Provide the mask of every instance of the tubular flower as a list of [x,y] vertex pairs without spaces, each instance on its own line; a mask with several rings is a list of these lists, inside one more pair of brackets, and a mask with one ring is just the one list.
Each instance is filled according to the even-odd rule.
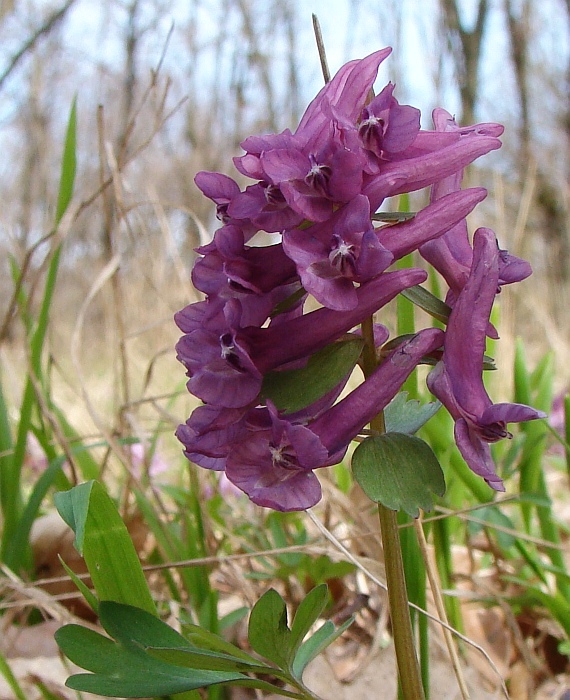
[[384,272],[393,260],[393,255],[379,241],[371,222],[369,200],[362,195],[357,195],[324,224],[316,225],[304,230],[298,229],[284,233],[283,242],[285,252],[295,262],[304,288],[325,306],[341,311],[353,308],[358,304],[355,283],[364,283]]
[[211,327],[203,325],[182,336],[177,345],[178,358],[187,368],[190,378],[187,389],[204,402],[235,409],[250,404],[259,394],[265,373],[313,354],[338,338],[393,299],[399,292],[426,279],[426,273],[418,268],[388,273],[357,289],[357,306],[349,313],[341,313],[325,308],[263,328],[241,327],[241,304],[235,299],[228,300],[223,309],[223,315],[217,314]]
[[474,237],[473,263],[470,275],[459,295],[451,312],[445,335],[443,359],[428,376],[428,386],[432,392],[445,406],[455,420],[455,440],[460,451],[470,468],[496,490],[504,490],[502,481],[496,473],[488,444],[510,436],[506,423],[526,421],[546,417],[544,413],[525,405],[504,403],[493,404],[484,386],[482,377],[486,335],[492,305],[498,288],[500,254],[494,233],[489,229],[481,228],[476,231]]

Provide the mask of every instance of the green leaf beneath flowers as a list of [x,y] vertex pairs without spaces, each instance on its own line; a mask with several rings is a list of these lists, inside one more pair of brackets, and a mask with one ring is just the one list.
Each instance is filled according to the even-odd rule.
[[344,622],[340,627],[336,628],[332,622],[328,620],[311,636],[305,640],[299,649],[295,657],[293,664],[293,675],[300,680],[307,665],[347,630],[354,621],[354,616]]
[[120,516],[115,505],[101,484],[91,481],[79,485],[67,491],[55,494],[54,500],[59,513],[75,534],[74,544],[79,553],[83,556],[89,571],[97,597],[102,600],[110,600],[144,609],[148,612],[156,615],[156,607],[153,600],[136,551],[127,529]]
[[427,443],[416,437],[395,432],[365,439],[355,450],[352,461],[354,475],[359,484],[372,501],[383,504],[387,508],[398,511],[402,510],[412,517],[418,517],[420,508],[425,511],[431,511],[434,506],[434,495],[441,496],[445,493],[445,482],[442,469],[434,453]]
[[182,668],[153,657],[144,648],[149,642],[178,648],[188,645],[187,641],[153,615],[143,610],[106,601],[100,604],[101,620],[107,632],[116,637],[116,641],[79,625],[67,625],[59,629],[55,635],[56,641],[65,655],[76,664],[91,673],[82,673],[71,676],[66,683],[69,688],[111,697],[149,697],[176,694],[211,685],[245,678],[241,673],[233,671],[223,671],[187,668]]
[[397,394],[384,410],[384,414],[386,427],[386,432],[396,432],[411,435],[415,434],[439,409],[441,405],[440,401],[426,403],[422,405],[418,400],[407,400],[408,392],[403,391]]
[[354,368],[358,360],[363,346],[362,338],[354,338],[350,340],[335,342],[311,356],[306,366],[300,369],[270,372],[265,376],[262,389],[262,396],[266,399],[270,399],[278,409],[287,413],[293,413],[310,405],[335,388]]
[[248,636],[250,644],[254,651],[276,664],[279,668],[289,671],[293,660],[291,631],[287,623],[287,611],[285,601],[274,589],[269,589],[256,603],[251,611],[248,630]]
[[290,644],[293,658],[297,653],[306,636],[325,608],[329,598],[328,588],[326,584],[322,584],[311,590],[298,607],[294,620],[291,626],[291,633]]

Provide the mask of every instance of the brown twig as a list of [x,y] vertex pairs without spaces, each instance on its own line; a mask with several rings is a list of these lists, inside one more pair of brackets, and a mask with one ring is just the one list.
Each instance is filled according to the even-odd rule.
[[48,34],[53,27],[60,21],[61,21],[69,9],[74,4],[75,0],[67,0],[61,8],[50,15],[47,19],[24,43],[17,52],[13,55],[4,71],[0,76],[0,89],[21,60],[36,44],[43,35]]
[[312,14],[312,20],[315,37],[324,80],[325,84],[331,81],[331,76],[326,55],[320,24],[318,17],[314,14]]

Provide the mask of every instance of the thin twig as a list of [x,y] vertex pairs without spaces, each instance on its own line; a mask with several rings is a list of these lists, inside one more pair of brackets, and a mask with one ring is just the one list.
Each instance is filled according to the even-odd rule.
[[0,76],[0,89],[21,60],[35,45],[40,38],[47,33],[62,19],[76,0],[67,0],[61,8],[50,15],[47,19],[24,43],[17,52],[13,55],[4,71]]
[[312,22],[321,65],[324,81],[326,83],[330,82],[331,76],[326,55],[320,24],[318,17],[314,14],[312,14]]

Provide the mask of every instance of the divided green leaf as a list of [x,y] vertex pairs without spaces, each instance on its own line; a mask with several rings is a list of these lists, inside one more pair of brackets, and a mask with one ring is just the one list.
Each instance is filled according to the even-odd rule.
[[292,673],[297,679],[301,679],[304,671],[307,665],[339,637],[353,622],[355,618],[352,617],[336,629],[334,625],[330,620],[326,621],[313,635],[303,642],[296,655],[293,664]]
[[251,646],[257,653],[276,664],[280,668],[286,670],[290,669],[294,653],[292,653],[292,635],[287,623],[287,613],[285,601],[274,589],[269,589],[256,603],[251,611],[248,630],[248,635]]
[[418,400],[407,400],[408,392],[403,391],[396,395],[384,410],[384,414],[386,427],[386,432],[396,432],[411,435],[415,434],[424,424],[434,416],[441,406],[439,401],[426,403],[422,405]]
[[304,639],[325,608],[329,598],[328,588],[326,584],[321,584],[310,591],[298,607],[294,620],[291,626],[290,648],[292,656],[295,656]]
[[[158,631],[160,639],[172,642],[177,633],[145,611],[132,608],[121,615],[122,622],[131,618],[127,628],[131,633],[138,627],[134,638],[130,639],[126,629],[121,630],[122,641],[115,641],[86,628],[75,625],[66,625],[56,632],[56,640],[62,651],[72,662],[93,673],[72,675],[67,681],[67,686],[75,690],[95,693],[103,696],[132,698],[169,695],[215,684],[243,678],[240,673],[190,669],[169,664],[148,654],[140,643],[141,639],[146,640],[149,631],[153,634]],[[109,602],[102,602],[103,616],[108,624],[108,616],[126,606],[107,607]]]

